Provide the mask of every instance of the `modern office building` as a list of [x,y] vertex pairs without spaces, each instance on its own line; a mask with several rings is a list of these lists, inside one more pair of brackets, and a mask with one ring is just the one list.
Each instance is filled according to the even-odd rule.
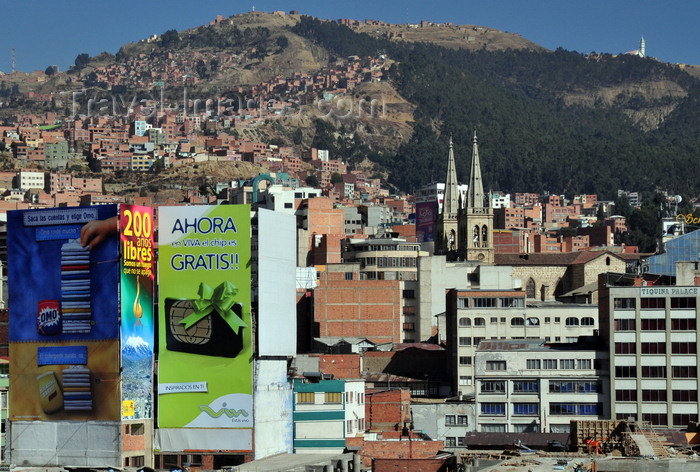
[[671,285],[668,278],[656,276],[637,277],[620,274],[607,274],[600,278],[600,333],[608,344],[610,360],[611,418],[616,419],[632,419],[664,427],[685,427],[699,419],[698,386],[698,312],[700,288],[697,284],[698,262],[690,262],[689,277],[678,279],[679,285]]

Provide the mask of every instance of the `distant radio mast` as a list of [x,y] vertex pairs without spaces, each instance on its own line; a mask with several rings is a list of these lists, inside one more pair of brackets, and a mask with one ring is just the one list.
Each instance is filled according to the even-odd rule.
[[12,48],[11,51],[11,71],[13,74],[16,70],[16,65],[15,48]]

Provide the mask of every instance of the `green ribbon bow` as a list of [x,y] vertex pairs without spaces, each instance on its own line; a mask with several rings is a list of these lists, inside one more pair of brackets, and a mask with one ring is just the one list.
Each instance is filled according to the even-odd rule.
[[208,315],[215,311],[222,317],[237,335],[240,328],[247,327],[247,324],[231,310],[235,303],[234,297],[239,290],[230,282],[226,280],[214,289],[204,283],[201,283],[198,292],[200,299],[192,301],[195,311],[180,321],[180,324],[184,324],[184,328],[187,329]]

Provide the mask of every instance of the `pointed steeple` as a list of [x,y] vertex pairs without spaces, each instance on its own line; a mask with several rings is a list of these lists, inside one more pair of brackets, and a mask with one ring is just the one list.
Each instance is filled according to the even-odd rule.
[[445,182],[445,186],[442,213],[444,219],[453,219],[457,218],[459,207],[459,193],[453,147],[452,137],[450,137],[447,171]]
[[466,208],[484,208],[484,195],[478,149],[476,129],[474,131],[472,157],[469,183]]

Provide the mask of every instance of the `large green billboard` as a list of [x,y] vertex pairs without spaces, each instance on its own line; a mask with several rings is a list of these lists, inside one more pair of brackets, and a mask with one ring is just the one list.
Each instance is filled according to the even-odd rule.
[[221,205],[217,206],[192,206],[160,207],[158,211],[159,246],[158,251],[159,300],[158,427],[163,428],[253,428],[252,369],[250,237],[250,205]]

